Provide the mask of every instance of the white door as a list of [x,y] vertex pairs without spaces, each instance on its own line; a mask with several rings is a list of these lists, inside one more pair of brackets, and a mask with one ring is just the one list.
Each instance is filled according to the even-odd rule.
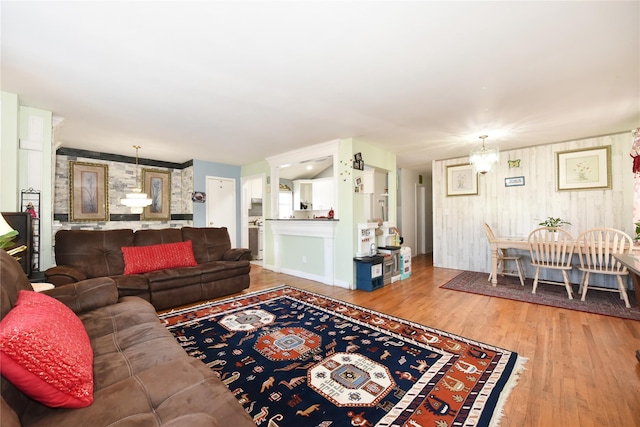
[[208,227],[227,227],[231,242],[232,247],[238,247],[236,231],[236,180],[231,178],[207,177],[206,182],[206,211],[207,209],[206,222]]

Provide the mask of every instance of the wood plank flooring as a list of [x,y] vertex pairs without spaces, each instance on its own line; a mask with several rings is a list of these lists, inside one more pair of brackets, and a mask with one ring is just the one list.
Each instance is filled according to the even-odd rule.
[[636,350],[640,349],[640,322],[477,295],[438,288],[460,272],[433,267],[430,256],[419,256],[412,259],[412,276],[408,279],[390,284],[373,292],[353,291],[270,271],[253,264],[251,274],[251,285],[247,292],[286,284],[356,304],[466,337],[515,351],[529,359],[519,381],[507,400],[500,427],[550,426],[613,427],[640,427],[640,365],[635,357]]

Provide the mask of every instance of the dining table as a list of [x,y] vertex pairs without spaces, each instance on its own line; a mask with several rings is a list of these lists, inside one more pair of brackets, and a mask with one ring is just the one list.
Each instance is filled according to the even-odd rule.
[[[492,274],[491,279],[492,286],[497,286],[498,252],[499,249],[516,249],[528,251],[530,248],[528,239],[523,237],[496,237],[495,240],[489,242],[491,253],[491,270]],[[627,265],[630,271],[634,271],[622,259],[630,263],[635,268],[639,276],[637,279],[640,281],[640,246],[633,245],[631,252],[631,254],[627,254],[615,255],[623,264]],[[633,278],[635,289],[640,289],[640,285],[636,285],[635,282],[636,278]],[[636,298],[640,298],[640,292],[636,292]],[[576,242],[576,252],[578,249],[579,242]]]
[[[640,256],[638,256],[636,251],[636,254],[618,254],[614,256],[619,262],[626,266],[631,276],[635,291],[636,300],[639,308],[640,306]],[[636,358],[640,364],[640,350],[636,350]]]

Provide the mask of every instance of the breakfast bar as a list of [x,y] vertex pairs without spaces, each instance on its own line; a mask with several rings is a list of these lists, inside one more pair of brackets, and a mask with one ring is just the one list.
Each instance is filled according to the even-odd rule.
[[[320,281],[325,284],[334,285],[334,250],[335,230],[338,219],[317,218],[315,219],[267,219],[267,223],[274,237],[274,270],[277,272],[283,272],[283,262],[285,247],[283,240],[283,236],[293,236],[315,238],[321,238],[323,241],[323,273]],[[288,274],[295,274],[295,272],[288,272]]]

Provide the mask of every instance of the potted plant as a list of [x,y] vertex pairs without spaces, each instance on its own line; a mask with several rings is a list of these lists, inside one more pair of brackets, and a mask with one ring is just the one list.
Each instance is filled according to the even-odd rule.
[[635,239],[636,241],[640,241],[640,222],[636,222],[635,225]]
[[[541,221],[538,225],[541,226],[553,228],[559,228],[563,226],[564,225],[571,225],[571,223],[562,219],[559,217],[554,217],[550,216],[545,219],[546,220]],[[638,227],[637,230],[638,232]]]

